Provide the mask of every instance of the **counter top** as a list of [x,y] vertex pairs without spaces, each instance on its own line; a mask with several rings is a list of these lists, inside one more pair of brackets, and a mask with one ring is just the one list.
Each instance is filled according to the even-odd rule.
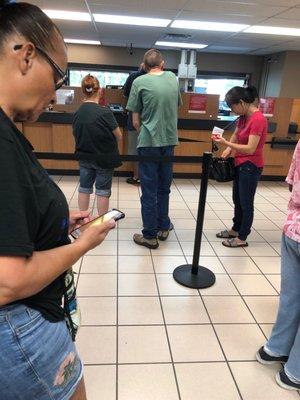
[[[190,119],[178,119],[178,129],[185,130],[206,130],[211,131],[215,125],[216,126],[230,131],[234,131],[234,122],[237,117],[226,117],[222,116],[216,120]],[[37,122],[51,123],[64,124],[72,124],[74,113],[56,112],[46,112],[41,114]],[[114,112],[114,115],[120,127],[126,127],[127,121],[127,117],[124,113],[120,112]],[[276,129],[276,123],[269,122],[269,127],[268,132],[273,133]]]

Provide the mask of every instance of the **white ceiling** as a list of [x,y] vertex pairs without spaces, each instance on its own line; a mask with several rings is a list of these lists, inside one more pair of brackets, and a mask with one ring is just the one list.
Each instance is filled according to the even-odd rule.
[[[98,13],[125,15],[145,17],[156,17],[172,19],[181,19],[235,23],[300,28],[300,0],[159,0],[42,0],[30,1],[44,9],[50,9]],[[192,36],[186,41],[193,43],[203,43],[209,46],[202,51],[209,52],[262,55],[287,50],[293,50],[300,51],[300,37],[238,33],[234,33],[188,30],[169,28],[146,27],[87,22],[76,22],[57,20],[57,24],[66,38],[100,40],[103,45],[125,47],[131,45],[136,48],[151,48],[157,40],[164,40],[165,35],[169,33],[188,34]]]

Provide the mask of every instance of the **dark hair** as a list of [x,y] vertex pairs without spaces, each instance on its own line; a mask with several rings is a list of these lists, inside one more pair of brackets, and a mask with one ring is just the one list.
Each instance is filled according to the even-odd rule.
[[95,77],[89,74],[83,78],[81,85],[83,93],[88,97],[90,97],[92,96],[99,91],[100,87],[99,80]]
[[151,69],[158,66],[163,62],[163,58],[162,55],[159,50],[155,49],[149,49],[144,55],[143,62],[146,69]]
[[56,51],[56,43],[52,40],[55,36],[63,38],[59,30],[50,18],[38,7],[24,2],[16,3],[13,2],[0,0],[0,50],[10,35],[17,34],[23,36],[35,45],[44,50]]
[[226,93],[225,98],[225,102],[227,103],[228,107],[230,107],[235,104],[238,104],[241,100],[249,104],[253,103],[256,99],[259,99],[259,97],[257,89],[253,86],[246,87],[246,88],[238,86],[235,86]]

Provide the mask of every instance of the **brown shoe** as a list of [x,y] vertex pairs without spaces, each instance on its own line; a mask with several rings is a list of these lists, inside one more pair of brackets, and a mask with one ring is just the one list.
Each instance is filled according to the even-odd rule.
[[142,234],[134,234],[133,237],[134,242],[139,245],[144,246],[150,249],[156,249],[160,246],[159,245],[157,238],[149,239],[144,238]]
[[168,230],[160,230],[158,233],[158,238],[160,241],[164,241],[167,240],[168,236],[169,236],[169,232],[174,229],[174,227],[172,223],[170,223],[170,226]]

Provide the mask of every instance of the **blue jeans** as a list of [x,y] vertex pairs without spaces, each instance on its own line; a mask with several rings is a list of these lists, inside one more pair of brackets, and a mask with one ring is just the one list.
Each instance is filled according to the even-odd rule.
[[272,353],[289,357],[285,367],[286,373],[298,381],[300,381],[300,243],[296,242],[283,234],[281,245],[281,287],[280,300],[277,319],[272,331],[271,336],[266,345]]
[[[169,211],[169,197],[173,174],[171,162],[146,162],[140,161],[139,168],[141,187],[142,192],[141,201],[141,206],[143,225],[144,229],[142,231],[144,237],[148,239],[156,238],[159,230],[168,230],[170,226],[170,219],[168,215]],[[141,156],[173,156],[174,150],[174,146],[166,146],[162,147],[142,147],[138,148],[138,154]]]
[[239,233],[239,239],[245,241],[248,235],[250,234],[254,216],[254,199],[258,182],[261,176],[262,168],[259,168],[249,161],[248,161],[235,168],[235,178],[233,184],[233,199],[234,207],[233,230]]

